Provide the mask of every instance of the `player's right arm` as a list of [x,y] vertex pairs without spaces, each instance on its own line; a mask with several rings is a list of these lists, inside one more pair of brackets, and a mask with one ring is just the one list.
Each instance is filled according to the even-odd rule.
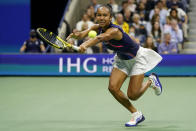
[[69,38],[81,39],[85,38],[91,30],[93,30],[98,31],[99,27],[99,26],[100,25],[96,24],[94,25],[90,28],[86,30],[80,32],[78,31],[72,33],[65,39],[67,40],[71,39]]

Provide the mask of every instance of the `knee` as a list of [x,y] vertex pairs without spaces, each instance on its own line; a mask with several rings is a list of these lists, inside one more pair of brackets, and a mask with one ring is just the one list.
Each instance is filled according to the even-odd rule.
[[108,89],[111,93],[115,93],[119,91],[118,85],[114,83],[110,83]]
[[139,97],[135,94],[137,93],[127,93],[128,98],[133,101],[136,101]]

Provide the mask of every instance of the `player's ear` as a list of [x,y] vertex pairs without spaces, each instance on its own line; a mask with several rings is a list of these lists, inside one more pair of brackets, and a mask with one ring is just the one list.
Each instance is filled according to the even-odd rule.
[[110,20],[112,20],[113,14],[114,13],[110,12]]
[[112,21],[112,15],[110,15],[110,21]]

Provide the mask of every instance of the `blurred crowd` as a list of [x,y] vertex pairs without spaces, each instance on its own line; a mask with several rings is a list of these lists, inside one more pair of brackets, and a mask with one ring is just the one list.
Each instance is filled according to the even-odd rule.
[[[122,4],[117,4],[115,0],[108,0],[108,3],[112,6],[113,10],[113,16],[112,20],[114,24],[121,26],[124,31],[131,36],[135,37],[139,41],[142,46],[146,48],[150,48],[156,51],[161,54],[178,54],[183,47],[183,43],[187,41],[188,33],[188,17],[187,13],[189,12],[189,8],[190,0],[125,0],[120,3]],[[98,4],[96,0],[91,0],[91,3],[86,10],[82,16],[81,20],[77,22],[74,31],[81,31],[91,27],[96,22],[95,13],[97,9],[100,5]],[[113,53],[106,49],[102,43],[98,43],[97,46],[90,48],[86,53]],[[83,40],[80,40],[74,43],[79,46],[82,42],[89,39],[88,37]]]
[[[143,47],[152,49],[160,54],[176,54],[180,52],[183,48],[183,43],[188,41],[188,16],[190,0],[124,0],[118,5],[115,0],[108,0],[108,3],[112,6],[113,12],[112,22],[117,25],[121,26],[124,31],[132,37],[135,37],[138,42]],[[77,22],[75,27],[72,31],[82,31],[91,27],[96,21],[95,13],[100,5],[96,0],[91,0],[91,3],[85,11],[81,17],[81,20]],[[34,33],[33,30],[30,34],[30,39],[24,42],[23,46],[21,48],[20,52],[45,52],[46,50],[43,45],[43,42],[34,37]],[[86,53],[90,54],[95,53],[114,53],[105,47],[103,43],[98,43],[97,45],[92,47],[88,49]],[[75,40],[71,39],[69,42],[78,46],[85,41],[92,38],[87,37],[82,40]],[[64,50],[63,52],[69,52]],[[31,46],[33,49],[32,51]]]

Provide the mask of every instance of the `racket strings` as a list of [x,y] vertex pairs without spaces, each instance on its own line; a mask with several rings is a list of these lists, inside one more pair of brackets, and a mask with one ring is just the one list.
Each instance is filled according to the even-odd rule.
[[48,31],[42,31],[42,35],[48,40],[52,43],[53,43],[62,48],[64,47],[63,43],[56,38],[56,35]]

